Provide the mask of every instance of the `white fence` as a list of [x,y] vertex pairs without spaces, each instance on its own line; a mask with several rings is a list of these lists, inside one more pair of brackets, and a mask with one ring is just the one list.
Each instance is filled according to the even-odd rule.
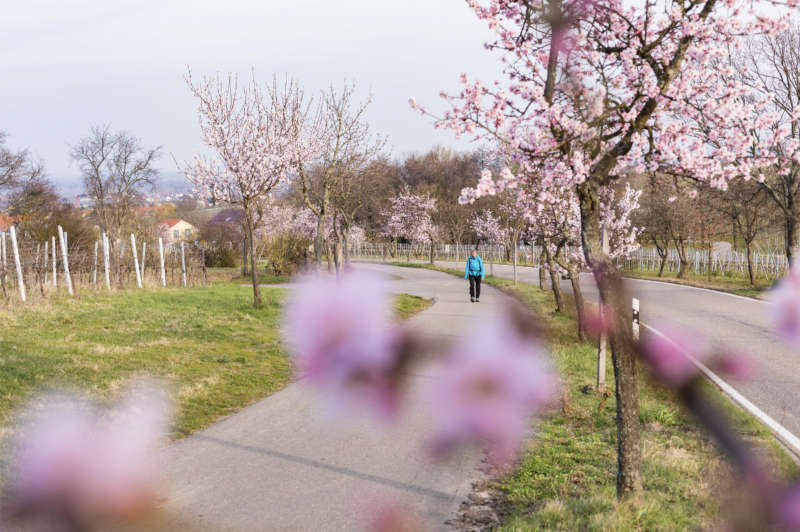
[[[708,250],[687,248],[688,271],[698,275],[708,275],[710,269],[712,276],[747,277],[747,260],[745,251],[712,251],[709,261]],[[353,257],[370,260],[403,261],[410,259],[415,261],[430,260],[430,244],[415,244],[371,243],[367,242],[354,245],[350,251]],[[476,246],[469,244],[448,244],[436,243],[434,247],[434,260],[451,261],[464,261],[473,249],[478,249],[485,262],[510,262],[512,258],[511,250],[501,245],[492,246],[483,244]],[[755,276],[769,280],[774,280],[784,275],[787,270],[787,263],[785,255],[778,251],[771,252],[753,251],[751,257]],[[619,266],[625,269],[646,272],[658,272],[661,260],[655,248],[643,247],[637,250],[626,259],[619,261]],[[518,263],[522,265],[538,265],[541,252],[540,247],[521,244],[518,251]],[[671,247],[668,252],[664,272],[678,272],[680,268],[680,260],[677,251]]]
[[[710,269],[712,276],[746,277],[748,273],[746,252],[742,251],[712,251],[710,258],[707,250],[688,248],[686,254],[688,262],[688,270],[698,275],[708,275]],[[783,276],[787,270],[787,261],[785,255],[781,252],[763,252],[753,251],[751,257],[754,275],[770,280]],[[661,261],[656,249],[647,247],[638,249],[627,259],[620,264],[627,269],[646,272],[658,272]],[[678,272],[680,267],[680,259],[676,249],[670,248],[668,252],[665,267],[665,272]]]
[[[430,256],[430,244],[414,244],[372,243],[367,242],[356,244],[350,249],[351,257],[372,260],[399,261],[412,260],[428,260]],[[470,244],[446,244],[436,243],[434,247],[434,260],[451,261],[461,261],[466,259],[473,249],[477,249],[485,262],[503,262],[512,260],[512,250],[502,245],[488,245],[482,244],[477,246]],[[538,264],[539,257],[541,252],[538,247],[521,244],[518,251],[518,264]]]

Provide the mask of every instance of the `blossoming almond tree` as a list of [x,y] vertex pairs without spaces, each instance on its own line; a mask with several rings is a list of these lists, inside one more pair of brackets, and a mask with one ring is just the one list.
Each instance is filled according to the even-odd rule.
[[243,209],[250,250],[251,274],[255,306],[261,306],[261,296],[257,280],[255,252],[255,237],[258,204],[268,199],[275,188],[289,179],[295,162],[306,155],[303,141],[304,125],[308,110],[302,90],[295,81],[288,79],[281,87],[275,76],[269,85],[258,84],[254,76],[245,86],[240,86],[236,74],[204,78],[195,84],[190,70],[185,81],[198,101],[198,112],[202,141],[214,151],[211,157],[196,155],[193,161],[186,164],[183,170],[188,179],[206,195],[233,205],[240,205]]
[[438,232],[432,220],[432,214],[436,208],[436,200],[424,195],[415,195],[407,187],[391,200],[391,206],[382,213],[386,218],[384,234],[391,238],[402,238],[408,240],[410,244],[407,258],[410,262],[410,247],[415,243],[429,242],[431,247],[430,262],[433,263],[433,246]]
[[[628,305],[619,274],[600,244],[601,188],[627,179],[629,169],[655,169],[667,166],[680,173],[689,174],[722,188],[727,180],[750,173],[764,162],[753,156],[751,138],[729,125],[753,122],[752,106],[762,104],[746,98],[748,88],[723,76],[718,64],[741,34],[780,31],[786,21],[755,14],[758,7],[772,3],[737,0],[668,0],[664,2],[608,0],[524,0],[512,3],[500,0],[466,0],[478,17],[486,22],[498,37],[486,47],[501,53],[506,81],[487,85],[462,75],[463,91],[447,98],[453,107],[436,124],[457,133],[492,139],[515,155],[515,161],[523,169],[522,176],[574,189],[579,201],[582,250],[598,284],[602,302],[620,310]],[[634,349],[629,349],[630,327],[623,312],[617,312],[611,344],[616,386],[618,434],[618,493],[622,495],[641,489],[641,451],[638,414],[638,390]],[[703,142],[704,130],[716,130],[715,143]],[[499,183],[503,188],[516,181],[513,175]],[[412,99],[412,107],[425,111]]]

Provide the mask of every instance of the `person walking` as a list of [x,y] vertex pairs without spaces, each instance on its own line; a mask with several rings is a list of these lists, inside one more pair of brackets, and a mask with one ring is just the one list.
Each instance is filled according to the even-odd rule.
[[473,250],[467,260],[465,268],[465,279],[469,279],[469,290],[471,302],[479,302],[481,286],[481,281],[485,276],[485,272],[483,262],[480,256],[478,255],[477,250]]

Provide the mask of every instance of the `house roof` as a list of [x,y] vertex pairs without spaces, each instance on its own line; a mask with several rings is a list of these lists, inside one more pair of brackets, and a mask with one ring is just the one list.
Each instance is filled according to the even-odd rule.
[[216,214],[208,223],[212,225],[230,223],[234,223],[239,224],[244,218],[244,214],[242,210],[236,209],[224,209]]
[[168,218],[162,220],[158,222],[158,225],[165,225],[171,228],[172,227],[183,221],[183,220],[172,218]]
[[12,217],[5,214],[0,213],[0,231],[6,232],[10,227],[10,226],[15,224],[18,220]]

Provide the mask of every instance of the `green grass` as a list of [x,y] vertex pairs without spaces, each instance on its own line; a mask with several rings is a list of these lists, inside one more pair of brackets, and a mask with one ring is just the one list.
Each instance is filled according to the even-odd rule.
[[429,299],[407,294],[400,294],[395,296],[394,305],[394,314],[400,319],[406,319],[424,310],[433,304],[433,300]]
[[[641,496],[621,503],[617,501],[615,488],[616,450],[615,401],[613,394],[613,370],[609,364],[607,371],[610,395],[606,398],[593,390],[596,368],[596,344],[576,341],[574,316],[571,311],[563,314],[548,314],[554,306],[551,292],[542,292],[537,286],[487,276],[485,282],[512,294],[528,307],[537,310],[548,331],[554,360],[562,377],[564,394],[560,408],[539,424],[536,437],[513,472],[492,482],[492,486],[500,492],[504,518],[499,530],[672,530],[713,528],[727,508],[726,496],[736,492],[734,479],[729,467],[703,429],[688,416],[669,393],[643,378],[640,385],[640,417],[642,425],[644,490]],[[727,414],[739,434],[763,450],[763,454],[779,475],[797,477],[798,467],[780,447],[765,427],[725,398],[709,384],[706,388],[713,401]],[[462,275],[461,271],[421,264],[404,265]]]
[[[226,275],[220,274],[221,281],[206,287],[182,289],[174,288],[85,294],[78,298],[61,298],[15,310],[0,310],[0,422],[0,430],[9,424],[15,409],[33,393],[47,387],[72,387],[86,390],[101,400],[114,398],[129,378],[139,375],[157,376],[166,380],[177,402],[178,410],[174,436],[184,436],[283,388],[292,378],[291,366],[283,350],[280,337],[281,307],[287,292],[278,288],[262,288],[263,308],[253,309],[251,288],[224,281]],[[405,294],[395,297],[394,314],[403,319],[429,307],[431,300]]]
[[129,377],[142,374],[164,377],[172,387],[179,406],[175,431],[178,436],[186,435],[258,399],[281,389],[291,378],[291,367],[282,350],[278,329],[284,290],[263,289],[264,305],[259,309],[253,309],[249,289],[220,283],[204,288],[147,290],[87,295],[79,299],[64,298],[17,311],[2,311],[0,317],[5,323],[0,338],[0,424],[6,424],[14,408],[31,393],[44,386],[75,386],[102,398],[113,396]]

